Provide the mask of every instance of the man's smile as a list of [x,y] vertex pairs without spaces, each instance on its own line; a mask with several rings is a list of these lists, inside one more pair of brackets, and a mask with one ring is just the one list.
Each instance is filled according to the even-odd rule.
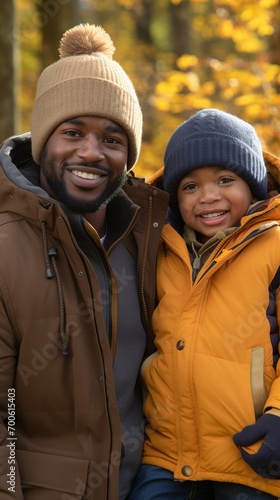
[[95,174],[91,172],[87,172],[79,170],[72,170],[72,172],[75,176],[80,177],[84,179],[88,179],[91,180],[97,179],[103,175],[99,174]]

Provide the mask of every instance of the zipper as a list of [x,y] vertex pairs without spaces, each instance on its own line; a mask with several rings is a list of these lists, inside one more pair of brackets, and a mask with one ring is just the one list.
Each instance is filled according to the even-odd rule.
[[144,248],[144,255],[142,263],[142,268],[140,274],[140,298],[143,306],[143,310],[145,319],[147,325],[147,329],[149,329],[149,319],[146,302],[145,300],[144,287],[144,281],[145,267],[148,250],[148,246],[150,238],[151,229],[152,215],[152,199],[153,199],[151,195],[149,195],[148,202],[148,215],[147,228],[145,241]]
[[194,244],[192,242],[192,249],[194,253],[195,257],[192,264],[192,278],[193,282],[194,282],[198,274],[200,268],[201,260],[202,256],[199,256],[196,251]]
[[[90,250],[79,245],[84,254],[85,254],[98,278],[101,289],[103,283],[108,291],[108,297],[106,297],[106,305],[101,304],[103,311],[105,326],[109,343],[112,348],[112,338],[113,334],[112,329],[112,298],[111,300],[112,292],[112,276],[110,270],[110,265],[107,258],[106,254],[104,252],[103,247],[98,245],[94,238],[93,234],[91,234],[91,227],[87,220],[84,224],[84,229],[90,240],[93,241],[93,245],[91,245]],[[95,259],[98,267],[94,268],[91,263],[91,259]],[[93,308],[95,308],[94,297],[92,292]],[[85,265],[86,272],[88,273],[87,265]],[[90,284],[90,279],[88,275],[88,278]],[[101,277],[102,281],[99,281]]]
[[[235,233],[242,229],[241,228],[237,228],[237,230],[232,233],[220,242],[217,247],[212,259],[213,259],[211,263],[207,268],[199,279],[198,282],[218,263],[214,260],[222,253],[222,250],[226,240],[230,238],[233,234],[237,234]],[[250,234],[239,243],[232,247],[230,251],[236,250],[239,247],[244,244],[244,242],[256,237],[256,235],[259,235],[264,233],[279,224],[276,221],[272,226],[271,224],[268,226],[261,230],[259,229],[256,231],[251,232]],[[252,220],[253,219],[257,218],[259,216],[254,216],[242,226],[243,230],[244,226],[249,224]],[[272,211],[275,207],[267,211]]]
[[[148,328],[149,326],[149,319],[147,307],[145,299],[144,288],[144,282],[145,266],[148,250],[148,244],[150,239],[152,216],[152,201],[153,197],[149,194],[148,201],[148,209],[147,211],[148,215],[146,236],[145,237],[143,263],[139,275],[139,281],[140,299],[142,304],[144,316],[146,322]],[[134,224],[139,212],[140,208],[138,207],[133,216],[129,225],[123,234],[112,244],[108,250],[108,257],[113,250],[127,235],[131,230]]]

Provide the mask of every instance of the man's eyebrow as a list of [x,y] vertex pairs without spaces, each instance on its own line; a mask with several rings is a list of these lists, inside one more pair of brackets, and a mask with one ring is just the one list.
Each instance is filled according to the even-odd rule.
[[[121,126],[116,123],[112,123],[105,127],[105,130],[108,132],[114,133],[119,133],[123,135],[127,136],[127,134],[125,130]],[[84,121],[82,119],[76,118],[71,118],[64,121],[63,124],[67,124],[67,123],[79,126],[83,126],[84,125]]]
[[80,125],[80,126],[84,125],[84,122],[82,120],[75,118],[71,118],[73,119],[68,119],[62,122],[62,124],[66,124],[69,123],[75,125]]
[[127,136],[127,134],[123,128],[120,125],[116,124],[111,124],[105,127],[106,131],[114,133],[114,132],[122,134],[126,136]]

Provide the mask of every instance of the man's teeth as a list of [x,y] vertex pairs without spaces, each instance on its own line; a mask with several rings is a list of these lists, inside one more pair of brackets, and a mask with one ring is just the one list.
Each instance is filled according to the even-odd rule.
[[211,219],[218,217],[224,214],[226,212],[218,212],[214,213],[201,215],[202,218]]
[[100,175],[87,172],[83,171],[73,170],[73,174],[77,176],[85,179],[94,180],[99,178],[100,176]]

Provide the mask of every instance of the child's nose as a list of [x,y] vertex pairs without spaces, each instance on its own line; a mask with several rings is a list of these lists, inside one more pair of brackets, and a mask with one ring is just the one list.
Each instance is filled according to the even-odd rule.
[[220,199],[220,191],[219,186],[218,186],[215,184],[211,184],[204,186],[201,191],[201,194],[200,201],[206,203],[212,203],[212,202],[217,200]]

